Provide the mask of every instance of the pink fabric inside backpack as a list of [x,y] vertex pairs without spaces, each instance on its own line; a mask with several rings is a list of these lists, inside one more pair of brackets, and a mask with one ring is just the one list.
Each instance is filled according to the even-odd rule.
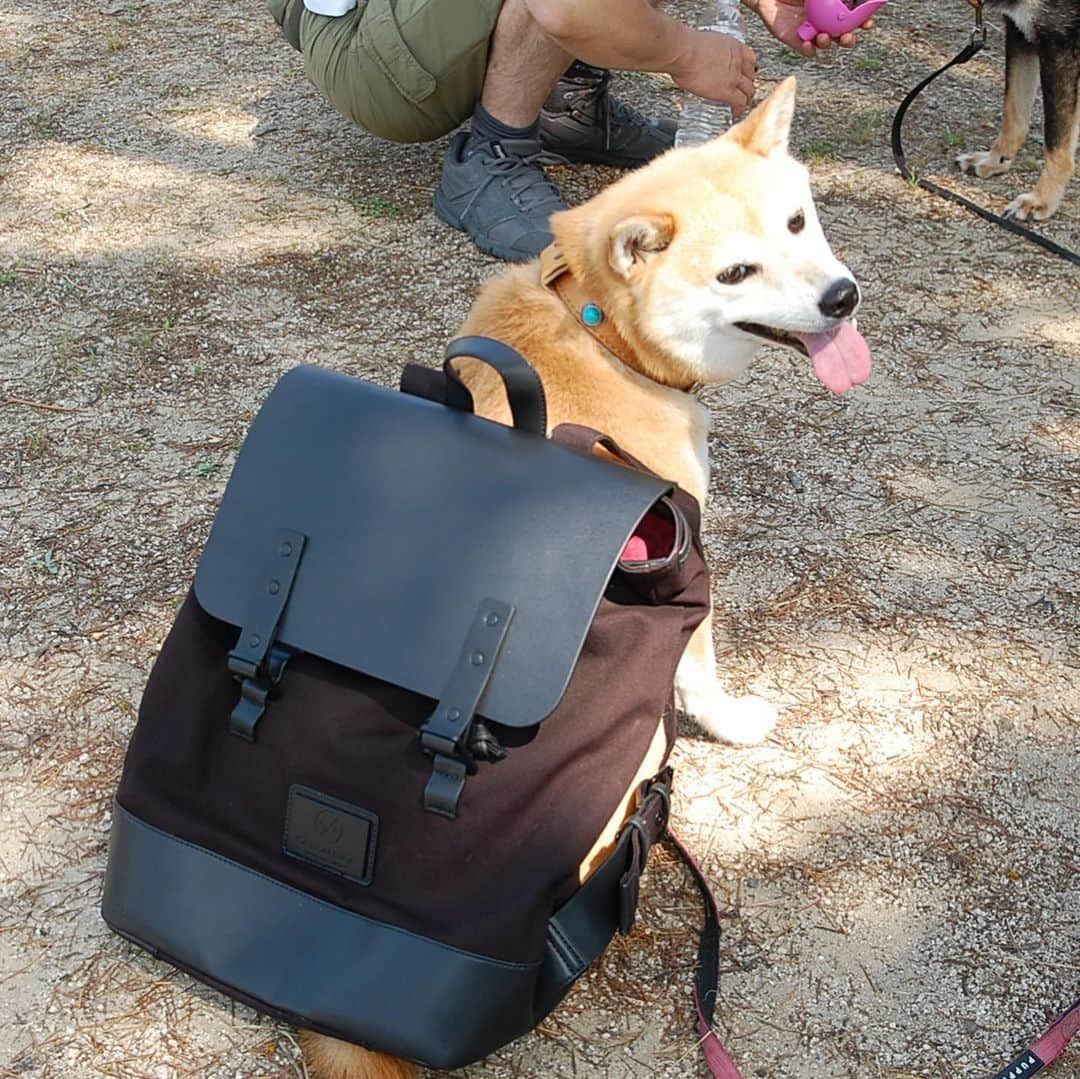
[[641,562],[667,558],[673,551],[675,540],[675,525],[665,507],[656,506],[641,521],[624,547],[620,561],[627,562]]

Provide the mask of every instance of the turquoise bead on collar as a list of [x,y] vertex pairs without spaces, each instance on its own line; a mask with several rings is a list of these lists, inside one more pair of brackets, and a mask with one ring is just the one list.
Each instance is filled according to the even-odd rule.
[[598,305],[590,302],[585,304],[582,308],[580,316],[583,323],[589,327],[595,327],[600,325],[604,319],[604,313]]

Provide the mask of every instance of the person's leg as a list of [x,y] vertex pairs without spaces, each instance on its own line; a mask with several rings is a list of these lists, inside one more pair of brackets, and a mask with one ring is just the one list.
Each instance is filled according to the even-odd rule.
[[526,128],[535,123],[546,100],[573,59],[536,24],[523,0],[506,0],[492,36],[487,69],[480,102],[490,115],[510,127]]
[[[509,125],[525,129],[541,117],[540,137],[543,148],[571,160],[631,167],[647,162],[674,144],[675,123],[654,121],[612,98],[609,92],[610,72],[576,61],[536,24],[523,0],[506,0],[493,36],[481,102],[487,114]],[[656,7],[660,0],[649,0]]]
[[468,233],[481,250],[516,262],[537,256],[551,241],[549,215],[567,207],[561,195],[542,167],[559,159],[631,167],[642,164],[673,145],[674,125],[658,124],[609,96],[610,73],[575,61],[534,20],[524,0],[505,0],[491,39],[485,78],[469,132],[457,135],[451,143],[434,203],[437,214],[449,224]]
[[505,0],[492,36],[485,78],[469,131],[455,135],[448,151],[434,205],[439,216],[454,227],[466,231],[481,250],[514,261],[531,259],[552,241],[548,221],[551,214],[567,207],[558,189],[545,173],[542,166],[555,160],[545,156],[539,138],[539,111],[572,59],[536,24],[523,0]]
[[[480,101],[489,114],[507,125],[523,128],[534,123],[544,107],[562,104],[566,97],[552,98],[558,82],[566,82],[568,92],[597,84],[606,71],[577,61],[537,25],[523,0],[506,0],[492,37],[487,70]],[[655,8],[662,0],[648,0]]]

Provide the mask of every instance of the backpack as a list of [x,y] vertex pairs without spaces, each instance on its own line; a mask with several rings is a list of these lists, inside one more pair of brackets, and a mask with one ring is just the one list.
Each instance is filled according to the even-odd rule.
[[[117,792],[103,905],[107,924],[134,943],[264,1013],[297,1025],[443,1070],[467,1065],[534,1028],[618,932],[630,932],[648,850],[665,832],[670,799],[674,672],[688,639],[707,612],[709,585],[695,500],[640,465],[599,432],[564,424],[547,437],[543,389],[535,370],[511,348],[484,337],[452,342],[442,372],[409,365],[400,393],[317,367],[298,367],[281,378],[255,419],[234,467],[185,601],[150,673]],[[480,359],[502,374],[515,426],[478,419],[453,363],[459,356]],[[703,947],[704,998],[716,969],[715,934]],[[655,775],[638,776],[661,728],[664,747]],[[599,851],[596,843],[621,807],[626,820]]]

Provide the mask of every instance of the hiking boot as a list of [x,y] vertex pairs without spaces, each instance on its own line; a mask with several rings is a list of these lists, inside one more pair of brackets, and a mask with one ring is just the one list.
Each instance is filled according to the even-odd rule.
[[566,163],[560,158],[544,151],[536,139],[474,140],[464,131],[453,138],[446,156],[441,183],[434,196],[434,208],[439,217],[453,227],[467,233],[482,251],[510,261],[525,261],[538,255],[553,240],[547,220],[552,213],[568,208],[559,191],[543,170],[544,165]]
[[611,72],[575,62],[555,87],[544,106],[540,118],[540,138],[544,149],[558,154],[569,161],[633,168],[644,164],[673,146],[677,124],[672,120],[654,120],[612,97],[609,88]]

